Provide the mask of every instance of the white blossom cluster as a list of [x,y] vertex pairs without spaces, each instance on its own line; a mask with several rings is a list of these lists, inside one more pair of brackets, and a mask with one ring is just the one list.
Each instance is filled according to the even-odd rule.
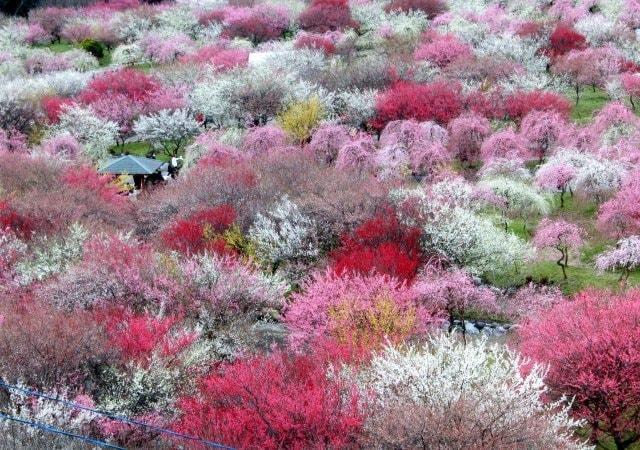
[[[591,447],[573,441],[573,431],[583,424],[569,417],[569,408],[564,398],[557,402],[545,403],[544,397],[548,390],[544,383],[545,369],[533,364],[525,375],[522,370],[523,360],[519,355],[501,346],[489,346],[485,338],[476,339],[464,345],[453,336],[442,335],[431,338],[423,347],[386,347],[381,354],[374,356],[369,367],[360,374],[361,383],[364,389],[373,391],[375,401],[382,408],[401,411],[405,408],[414,408],[418,415],[423,414],[422,418],[413,419],[426,426],[426,433],[450,419],[453,426],[457,417],[462,418],[474,429],[488,431],[493,436],[502,435],[504,439],[514,439],[513,447],[582,449]],[[395,425],[400,429],[403,425],[401,415]],[[472,417],[457,416],[466,413]]]
[[116,144],[116,138],[118,134],[118,126],[116,123],[99,118],[90,109],[75,105],[65,109],[60,116],[59,123],[52,125],[47,132],[48,136],[53,136],[66,133],[70,134],[82,144],[85,153],[88,158],[95,162],[103,160],[108,157],[109,149]]
[[27,259],[18,263],[16,270],[21,284],[26,285],[36,281],[41,281],[51,276],[65,271],[70,265],[81,257],[83,253],[83,246],[89,235],[89,233],[85,228],[78,224],[73,224],[69,230],[69,234],[63,239],[50,242],[46,239],[43,240],[42,246],[34,251],[34,254]]
[[288,198],[284,196],[264,214],[259,213],[249,232],[249,237],[256,247],[256,254],[260,260],[275,267],[287,262],[312,260],[319,255],[317,228],[315,221],[303,214],[299,207]]

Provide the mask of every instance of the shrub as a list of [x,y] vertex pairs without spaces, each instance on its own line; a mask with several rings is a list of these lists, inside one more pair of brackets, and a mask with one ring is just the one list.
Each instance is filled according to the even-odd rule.
[[388,123],[394,120],[401,120],[414,119],[418,121],[426,121],[433,120],[441,124],[447,124],[454,118],[458,116],[461,110],[461,99],[456,89],[449,84],[442,82],[436,82],[429,84],[420,84],[408,82],[399,82],[388,89],[380,93],[376,101],[376,116],[370,123],[375,129],[380,130]]
[[91,39],[84,39],[80,44],[81,48],[91,54],[95,57],[99,59],[104,56],[104,49],[101,43],[95,40]]
[[569,100],[559,94],[545,91],[533,91],[531,92],[517,92],[510,95],[505,101],[505,105],[508,116],[516,121],[520,121],[532,111],[540,111],[555,112],[559,114],[564,118],[568,118],[571,108],[571,104]]
[[21,238],[30,239],[33,232],[33,221],[28,217],[24,216],[13,209],[6,199],[5,201],[0,200],[0,229],[3,233],[9,231]]
[[385,11],[389,12],[398,11],[404,12],[419,11],[425,14],[428,19],[432,19],[441,14],[447,10],[446,4],[441,0],[393,0],[385,6]]
[[483,141],[491,132],[491,127],[489,121],[484,117],[473,114],[466,114],[452,120],[449,124],[449,139],[448,146],[453,155],[461,161],[473,163],[477,162],[480,156],[480,151]]
[[166,247],[186,254],[199,253],[207,251],[225,254],[234,252],[231,248],[227,246],[224,240],[223,233],[231,227],[236,217],[236,213],[233,207],[229,205],[221,205],[216,207],[200,211],[183,220],[176,221],[162,232],[161,239]]
[[140,141],[149,141],[155,146],[161,149],[167,155],[173,157],[177,157],[190,138],[197,134],[200,129],[200,124],[193,118],[188,110],[184,109],[176,110],[162,110],[157,113],[147,116],[143,116],[136,120],[133,126],[133,130]]
[[511,159],[525,159],[529,154],[524,138],[509,127],[508,129],[498,132],[492,134],[483,141],[480,150],[480,156],[485,163],[490,162],[491,160],[504,158]]
[[298,18],[298,22],[301,29],[311,32],[318,33],[324,33],[328,31],[341,31],[347,28],[357,28],[358,24],[352,18],[347,0],[313,0],[311,4],[302,12]]
[[230,37],[243,37],[249,39],[256,44],[265,41],[280,37],[287,28],[289,24],[289,12],[284,8],[280,6],[274,6],[266,4],[262,4],[251,8],[230,8],[225,15],[225,33]]
[[585,37],[570,27],[564,24],[558,24],[550,36],[549,41],[549,53],[553,56],[563,55],[572,50],[579,50],[586,47],[586,41]]
[[597,257],[596,262],[596,267],[600,272],[609,271],[621,271],[620,280],[625,283],[631,272],[637,269],[640,265],[640,237],[636,236],[631,236],[627,238],[619,240],[614,248],[604,252]]
[[537,156],[540,162],[549,154],[557,143],[567,124],[559,113],[553,112],[537,111],[533,110],[523,120],[521,126],[521,134],[528,142],[529,149]]
[[485,339],[475,339],[463,345],[453,336],[434,336],[422,347],[387,347],[360,372],[362,390],[372,390],[373,400],[367,410],[366,428],[366,446],[389,448],[444,448],[458,448],[463,449],[516,448],[522,445],[529,448],[548,448],[587,449],[585,445],[577,441],[573,433],[583,423],[570,419],[567,407],[559,402],[546,405],[542,402],[548,390],[544,384],[544,368],[536,365],[527,373],[522,372],[521,365],[524,361],[517,353],[505,350],[499,346],[490,346]]
[[421,263],[420,239],[421,233],[420,228],[406,227],[400,224],[394,210],[388,210],[365,222],[349,234],[342,235],[341,246],[330,254],[332,261],[331,267],[338,275],[354,273],[366,275],[372,272],[389,276],[402,280],[413,280]]
[[584,230],[575,224],[567,222],[561,219],[553,221],[547,219],[543,219],[538,226],[533,240],[536,247],[540,249],[547,248],[554,248],[560,252],[561,256],[556,263],[561,267],[564,279],[567,279],[566,269],[568,265],[569,250],[575,250],[581,247],[584,243]]
[[430,62],[441,68],[446,66],[458,58],[469,58],[472,54],[469,45],[463,43],[453,35],[435,36],[430,42],[424,44],[417,49],[414,55],[416,60],[425,60]]
[[0,328],[0,369],[4,381],[12,383],[19,381],[25,382],[34,387],[53,387],[89,378],[95,368],[109,359],[109,350],[101,328],[94,322],[89,314],[81,311],[65,313],[45,304],[29,300],[19,303],[4,302],[1,308],[2,324]]
[[257,447],[266,449],[291,448],[319,449],[328,446],[332,448],[348,448],[356,445],[363,421],[358,405],[359,396],[354,388],[338,378],[327,376],[327,366],[314,356],[289,355],[281,350],[270,355],[254,356],[223,366],[200,381],[199,396],[183,397],[178,402],[183,417],[174,425],[174,430],[240,448]]
[[264,214],[259,214],[249,232],[249,236],[256,246],[256,254],[261,261],[271,266],[273,272],[284,263],[306,262],[315,259],[319,254],[316,225],[315,221],[303,213],[296,204],[291,201],[288,197],[284,196]]
[[610,199],[601,205],[598,212],[597,223],[599,229],[603,232],[612,237],[617,238],[625,237],[640,232],[640,206],[637,200],[639,193],[640,185],[634,175],[631,175],[625,182],[620,190]]
[[433,313],[424,307],[419,291],[396,279],[377,274],[336,276],[332,271],[321,274],[316,274],[302,285],[302,292],[294,294],[285,313],[285,321],[290,329],[289,341],[296,348],[303,348],[308,345],[314,345],[326,338],[337,339],[342,343],[352,348],[360,348],[367,350],[379,347],[387,339],[400,342],[406,338],[424,333],[434,321]]
[[317,96],[311,99],[293,104],[286,109],[278,118],[278,122],[284,131],[288,133],[295,141],[301,144],[307,142],[311,136],[312,132],[322,118],[323,112],[322,106]]

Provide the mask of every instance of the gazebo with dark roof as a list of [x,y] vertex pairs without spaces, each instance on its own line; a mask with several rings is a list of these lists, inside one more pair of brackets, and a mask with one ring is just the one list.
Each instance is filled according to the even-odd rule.
[[159,160],[129,155],[123,155],[107,162],[104,166],[99,169],[99,173],[119,175],[125,174],[133,176],[135,185],[138,189],[142,187],[144,179],[148,176],[160,177],[161,168],[165,163]]

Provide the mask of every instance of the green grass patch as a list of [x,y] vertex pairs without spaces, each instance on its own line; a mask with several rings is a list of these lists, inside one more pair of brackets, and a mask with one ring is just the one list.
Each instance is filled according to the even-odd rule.
[[[507,277],[499,277],[490,281],[494,284],[503,288],[511,287],[515,288],[523,286],[531,280],[535,283],[553,285],[559,287],[565,295],[572,295],[589,288],[602,289],[620,289],[619,281],[619,275],[615,273],[598,274],[592,265],[568,266],[567,271],[567,280],[563,279],[561,268],[553,260],[532,262],[520,269],[518,274]],[[631,274],[627,286],[636,286],[640,284],[640,271]]]
[[[147,157],[148,154],[151,149],[151,145],[147,142],[128,142],[123,145],[115,146],[110,149],[110,153],[115,156],[119,156],[125,154],[143,157]],[[169,162],[171,159],[171,157],[162,152],[156,152],[155,158],[164,162]]]
[[583,87],[580,93],[579,103],[575,104],[575,95],[573,96],[574,104],[571,113],[571,117],[575,122],[582,123],[590,121],[593,117],[610,99],[606,91],[599,88],[594,89],[590,87]]
[[53,53],[61,53],[77,48],[73,44],[66,42],[55,42],[48,44],[38,44],[34,45],[34,48],[46,48],[50,49]]

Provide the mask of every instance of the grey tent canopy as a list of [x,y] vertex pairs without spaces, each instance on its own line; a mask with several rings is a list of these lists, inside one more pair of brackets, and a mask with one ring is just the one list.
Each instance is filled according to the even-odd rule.
[[129,155],[124,155],[107,162],[104,166],[99,169],[99,173],[138,175],[150,175],[157,172],[164,163],[159,160]]

